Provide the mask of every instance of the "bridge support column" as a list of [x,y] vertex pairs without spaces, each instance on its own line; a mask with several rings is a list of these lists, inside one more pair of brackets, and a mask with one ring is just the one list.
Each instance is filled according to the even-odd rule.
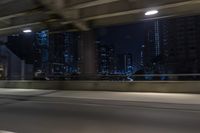
[[95,35],[94,31],[90,30],[92,31],[82,31],[80,34],[80,38],[78,46],[79,54],[79,65],[81,76],[84,79],[92,79],[96,78],[97,72],[97,65],[96,50],[95,39]]

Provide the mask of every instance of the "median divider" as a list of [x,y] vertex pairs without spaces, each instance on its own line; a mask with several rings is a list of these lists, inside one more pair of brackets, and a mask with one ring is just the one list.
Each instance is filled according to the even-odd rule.
[[11,88],[30,89],[34,89],[55,90],[62,90],[87,91],[107,91],[136,92],[150,92],[171,93],[200,93],[200,81],[137,81],[129,82],[109,81],[0,81],[0,88]]

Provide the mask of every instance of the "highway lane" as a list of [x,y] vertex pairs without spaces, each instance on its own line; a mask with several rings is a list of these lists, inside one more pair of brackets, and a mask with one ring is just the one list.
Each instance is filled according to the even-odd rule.
[[127,106],[118,106],[93,104],[85,104],[81,102],[75,104],[54,102],[40,101],[20,101],[8,99],[0,99],[0,130],[11,131],[17,133],[200,133],[200,111],[187,110],[166,109],[149,107]]

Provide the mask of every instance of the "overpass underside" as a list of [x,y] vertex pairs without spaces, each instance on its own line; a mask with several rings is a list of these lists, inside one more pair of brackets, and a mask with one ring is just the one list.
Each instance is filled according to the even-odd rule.
[[[92,75],[96,75],[97,71],[95,47],[95,36],[92,29],[97,28],[103,26],[107,26],[121,24],[126,24],[135,22],[140,21],[165,18],[169,17],[190,15],[199,14],[200,8],[200,0],[0,0],[0,35],[7,35],[15,33],[19,33],[26,29],[31,29],[35,32],[40,30],[47,29],[52,33],[60,32],[65,31],[80,31],[80,39],[78,47],[79,51],[79,63],[80,71],[83,77],[89,77]],[[158,15],[149,16],[145,16],[145,12],[154,9],[159,11]]]
[[[80,31],[86,31],[96,27],[113,25],[120,24],[131,23],[136,21],[140,21],[152,19],[169,17],[187,15],[198,14],[200,9],[200,0],[137,0],[0,0],[0,35],[21,32],[22,29],[29,27],[36,31],[48,28],[53,31],[57,30]],[[146,17],[144,14],[146,11],[151,9],[155,9],[159,10],[159,14],[152,17]]]

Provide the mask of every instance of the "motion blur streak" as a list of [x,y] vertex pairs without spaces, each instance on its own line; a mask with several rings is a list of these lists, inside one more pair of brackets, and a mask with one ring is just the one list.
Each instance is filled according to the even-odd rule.
[[0,133],[16,133],[14,132],[6,131],[0,130]]
[[[18,133],[84,133],[148,133],[199,133],[200,129],[199,125],[200,121],[200,110],[193,111],[189,109],[185,110],[170,109],[156,108],[150,107],[150,108],[135,106],[125,106],[125,105],[113,107],[108,105],[106,106],[98,106],[82,104],[81,102],[74,104],[53,103],[41,101],[26,101],[22,102],[11,100],[1,99],[0,101],[1,105],[0,110],[0,129],[8,129],[12,131],[16,131]],[[149,103],[150,106],[154,103]],[[105,104],[107,103],[105,100]]]

